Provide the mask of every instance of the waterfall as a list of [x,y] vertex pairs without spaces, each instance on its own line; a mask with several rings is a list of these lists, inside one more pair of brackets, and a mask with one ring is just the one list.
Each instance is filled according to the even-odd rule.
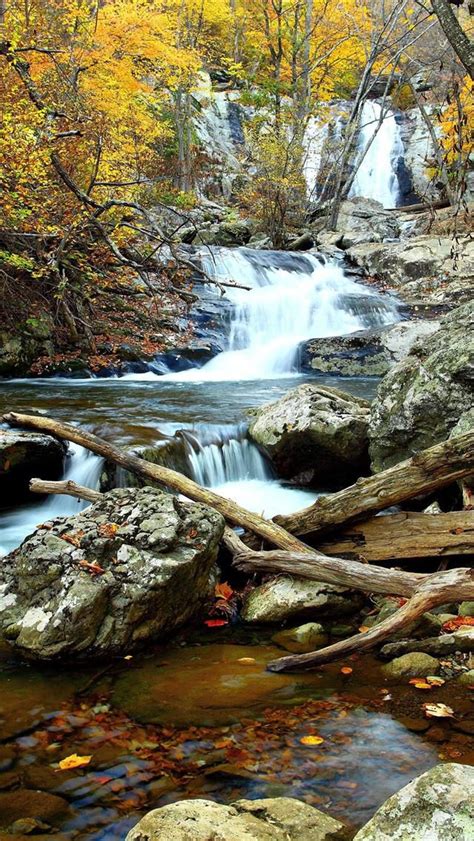
[[[39,504],[26,506],[9,513],[0,516],[0,531],[1,535],[0,552],[0,557],[10,551],[21,543],[27,535],[34,531],[38,524],[57,517],[66,517],[77,513],[86,507],[89,503],[64,495],[50,495],[45,501]],[[103,459],[76,444],[70,442],[65,473],[63,478],[93,489],[97,488],[99,481],[103,463]]]
[[313,199],[317,198],[318,192],[318,178],[321,166],[323,148],[329,135],[329,122],[322,123],[314,117],[309,118],[305,131],[303,141],[304,152],[303,173],[305,179],[308,199]]
[[[351,280],[336,261],[326,261],[321,255],[271,251],[258,251],[247,248],[231,249],[214,247],[203,250],[199,255],[206,273],[221,281],[237,283],[246,288],[227,288],[227,294],[234,306],[227,349],[201,368],[165,374],[163,379],[182,381],[256,380],[289,376],[297,372],[298,345],[309,338],[348,334],[364,328],[384,325],[398,320],[397,307],[393,300]],[[354,305],[356,300],[365,302],[358,310]],[[152,380],[156,375],[149,373],[140,376]]]
[[348,197],[360,196],[378,201],[385,207],[396,207],[399,199],[399,189],[397,173],[398,160],[404,156],[404,148],[399,127],[394,114],[391,110],[387,110],[381,122],[382,108],[380,104],[375,101],[367,100],[362,107],[358,144],[358,157],[367,149],[366,153],[356,174]]

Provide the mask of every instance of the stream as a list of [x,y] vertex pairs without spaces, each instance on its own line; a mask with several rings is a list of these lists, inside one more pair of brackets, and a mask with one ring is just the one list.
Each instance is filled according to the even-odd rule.
[[[202,797],[228,802],[241,797],[296,796],[356,826],[363,824],[386,797],[441,758],[474,762],[469,736],[445,726],[446,737],[433,741],[415,689],[406,685],[387,688],[375,658],[354,661],[351,675],[340,674],[340,664],[304,675],[276,675],[265,671],[265,664],[282,652],[271,642],[271,633],[235,626],[227,628],[194,628],[182,633],[168,646],[153,646],[143,653],[106,664],[47,666],[20,664],[5,648],[0,653],[0,813],[11,794],[2,791],[5,775],[21,784],[24,815],[28,814],[30,790],[54,793],[66,801],[65,809],[52,820],[60,838],[118,841],[145,811],[181,798]],[[315,255],[206,248],[200,256],[208,274],[224,282],[236,282],[251,289],[227,289],[232,311],[225,350],[200,368],[160,373],[153,371],[107,379],[52,379],[0,382],[2,405],[18,412],[40,412],[81,425],[122,447],[172,447],[194,479],[267,516],[297,510],[315,499],[315,492],[285,485],[274,476],[270,464],[246,436],[245,410],[278,398],[305,379],[298,372],[298,345],[307,338],[342,334],[399,320],[396,301],[346,277],[341,265]],[[83,504],[63,496],[0,513],[0,553],[8,553],[43,520],[73,514]],[[65,464],[65,476],[96,488],[103,466],[100,459],[72,446]],[[378,383],[372,380],[321,377],[316,380],[371,399]],[[90,765],[79,771],[56,771],[58,760],[72,753],[93,756]],[[317,732],[323,740],[317,748],[305,746],[300,739]],[[457,690],[438,688],[436,700],[452,699]]]

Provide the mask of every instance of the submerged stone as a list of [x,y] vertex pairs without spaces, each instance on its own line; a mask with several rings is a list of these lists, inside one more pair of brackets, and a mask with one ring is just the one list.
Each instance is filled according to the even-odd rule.
[[410,678],[434,674],[437,674],[440,668],[439,661],[435,658],[422,652],[413,652],[402,655],[383,666],[382,671],[385,677],[392,679],[403,678]]
[[328,644],[328,635],[321,624],[312,622],[293,628],[283,630],[279,632],[272,637],[272,641],[286,650],[295,653],[303,653],[311,651]]

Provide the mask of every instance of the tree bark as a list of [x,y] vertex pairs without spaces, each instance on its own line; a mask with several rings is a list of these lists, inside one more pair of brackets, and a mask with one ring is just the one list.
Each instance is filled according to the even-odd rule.
[[456,512],[436,514],[402,512],[397,514],[374,517],[353,526],[324,543],[318,543],[318,550],[327,555],[348,556],[368,562],[398,561],[407,559],[470,555],[474,555],[474,509]]
[[250,530],[271,543],[285,549],[311,554],[312,550],[292,535],[276,524],[248,511],[237,504],[199,485],[187,477],[168,468],[149,462],[110,444],[99,437],[70,425],[45,417],[25,415],[11,412],[3,416],[3,420],[10,425],[24,427],[43,431],[52,435],[78,444],[105,458],[115,462],[136,474],[171,488],[193,500],[209,505],[219,512],[231,523]]
[[473,472],[474,464],[474,433],[471,432],[442,442],[419,453],[411,458],[373,476],[359,480],[353,485],[333,494],[320,498],[312,505],[294,514],[274,517],[275,522],[292,533],[299,534],[313,534],[328,530],[363,517],[422,494],[426,495],[467,476]]
[[100,501],[105,496],[101,492],[79,485],[72,480],[58,481],[48,481],[35,478],[31,478],[29,485],[29,490],[34,493],[45,494],[68,495],[86,501],[93,503]]
[[463,30],[454,12],[449,0],[430,0],[433,10],[437,17],[441,27],[453,49],[472,79],[474,80],[474,43]]

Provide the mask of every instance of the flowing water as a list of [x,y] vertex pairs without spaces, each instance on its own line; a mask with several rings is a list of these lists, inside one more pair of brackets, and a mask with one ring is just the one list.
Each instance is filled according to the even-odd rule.
[[[57,838],[90,841],[121,841],[138,818],[148,810],[182,798],[201,797],[227,802],[243,797],[296,796],[358,827],[390,793],[438,761],[439,748],[422,735],[427,727],[413,686],[380,691],[384,684],[379,665],[369,658],[353,663],[353,676],[342,676],[338,665],[313,674],[282,676],[265,671],[266,662],[281,653],[264,633],[237,627],[191,630],[168,646],[103,665],[25,666],[0,649],[0,811],[8,809],[21,818],[38,813],[34,792],[48,792],[64,798],[64,811],[51,819]],[[298,344],[307,337],[345,333],[398,319],[395,302],[347,279],[339,265],[322,261],[315,255],[217,249],[200,254],[209,274],[250,288],[229,290],[233,307],[227,349],[202,368],[180,373],[133,375],[112,379],[19,381],[0,384],[0,394],[9,410],[42,412],[85,427],[124,447],[164,447],[193,478],[268,516],[306,506],[315,494],[278,482],[267,459],[247,438],[244,410],[277,398],[304,379],[297,371]],[[41,521],[77,511],[81,504],[64,496],[46,500],[0,516],[0,545],[7,552]],[[102,467],[101,460],[72,446],[64,474],[82,484],[96,486]],[[468,735],[446,735],[445,755],[465,762],[474,759]],[[373,381],[323,378],[317,380],[371,398],[377,383]],[[58,772],[57,761],[73,753],[92,756],[91,764],[81,770]],[[316,749],[306,747],[300,739],[317,731],[325,741]]]
[[375,101],[369,100],[364,103],[361,114],[358,147],[358,153],[364,156],[355,176],[349,195],[350,197],[361,196],[379,201],[387,208],[397,206],[399,198],[399,186],[397,172],[398,160],[403,158],[404,150],[400,130],[393,112],[387,108],[382,115],[382,106]]

